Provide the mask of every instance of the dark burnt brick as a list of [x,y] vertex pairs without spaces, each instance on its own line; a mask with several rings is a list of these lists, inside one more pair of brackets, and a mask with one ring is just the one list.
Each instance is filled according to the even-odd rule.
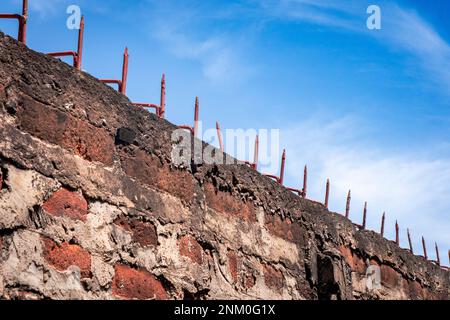
[[43,205],[43,209],[48,213],[55,216],[67,216],[73,219],[79,220],[86,221],[86,217],[88,213],[88,205],[86,200],[80,193],[76,192],[70,191],[64,188],[61,188],[52,195]]
[[43,254],[46,261],[52,266],[56,269],[60,271],[65,271],[71,266],[77,266],[81,269],[81,277],[86,278],[91,276],[91,257],[90,253],[82,248],[81,246],[65,242],[60,245],[48,238],[42,237],[43,245]]
[[381,271],[381,284],[390,288],[396,288],[400,285],[401,275],[395,270],[391,267],[386,265],[381,265],[380,271]]
[[53,109],[26,97],[23,100],[23,104],[18,113],[19,122],[22,129],[39,138],[58,145],[71,151],[89,161],[98,161],[108,165],[113,164],[114,142],[112,138],[105,129],[96,127],[86,122],[58,110]]
[[156,227],[150,222],[144,222],[134,218],[124,217],[126,216],[121,216],[115,220],[114,223],[132,234],[133,241],[138,243],[142,246],[157,246],[158,242],[158,239]]
[[180,199],[188,203],[192,203],[194,197],[195,181],[193,177],[189,172],[170,169],[168,166],[164,165],[156,158],[149,155],[142,150],[138,149],[132,150],[123,150],[120,154],[122,167],[125,173],[130,176],[143,183],[167,192]]
[[203,263],[203,256],[204,254],[203,249],[196,239],[191,236],[187,235],[179,238],[178,241],[179,251],[181,255],[189,258],[194,262],[200,265]]
[[211,183],[205,183],[205,193],[207,206],[218,212],[248,221],[252,222],[256,222],[256,217],[254,208],[253,204],[239,200],[229,193],[220,191],[216,191],[214,187]]
[[115,140],[116,144],[131,144],[133,143],[135,138],[136,138],[136,133],[132,130],[128,128],[124,127],[122,127],[117,130]]
[[343,256],[346,262],[350,267],[351,270],[360,274],[365,274],[367,270],[367,266],[364,260],[349,247],[347,246],[341,246],[340,245],[339,250]]
[[120,264],[116,264],[114,268],[115,272],[112,289],[115,296],[126,299],[130,299],[149,300],[147,299],[165,300],[168,298],[167,293],[162,284],[156,277],[144,269],[135,269],[125,265]]
[[238,281],[238,258],[235,252],[233,251],[228,251],[227,255],[228,263],[228,268],[231,275],[235,283],[236,282]]
[[284,220],[278,215],[267,214],[265,217],[265,225],[268,231],[272,234],[285,240],[293,242],[303,246],[306,244],[306,230],[300,223],[296,222],[293,223],[289,218]]
[[284,278],[282,272],[269,265],[265,265],[263,266],[264,270],[264,277],[266,285],[270,288],[279,292],[282,292],[282,288],[284,287]]

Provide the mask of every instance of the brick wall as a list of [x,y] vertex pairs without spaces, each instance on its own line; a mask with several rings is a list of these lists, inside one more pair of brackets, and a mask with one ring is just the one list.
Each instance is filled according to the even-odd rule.
[[[170,160],[172,124],[149,113],[131,106],[126,98],[90,76],[54,59],[29,50],[0,33],[0,298],[51,299],[366,299],[449,299],[449,272],[399,247],[373,232],[360,230],[341,215],[327,211],[321,204],[300,198],[244,165],[176,167]],[[381,272],[381,286],[368,290],[367,269],[375,265]],[[124,129],[129,133],[125,142],[121,137]]]

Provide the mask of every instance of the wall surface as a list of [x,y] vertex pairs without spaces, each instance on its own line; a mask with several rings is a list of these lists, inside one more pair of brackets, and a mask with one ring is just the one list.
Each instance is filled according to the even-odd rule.
[[[449,299],[450,273],[371,231],[362,230],[341,215],[328,211],[322,204],[300,198],[276,183],[244,165],[199,165],[177,166],[171,162],[171,135],[176,126],[146,111],[131,106],[128,99],[89,75],[47,56],[34,52],[0,32],[0,298],[7,299],[350,299]],[[381,286],[367,287],[367,269],[381,271]]]

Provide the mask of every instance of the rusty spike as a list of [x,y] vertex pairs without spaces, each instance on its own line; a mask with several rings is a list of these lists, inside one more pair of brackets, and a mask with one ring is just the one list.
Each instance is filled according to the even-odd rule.
[[161,85],[160,104],[159,113],[159,117],[164,119],[165,115],[165,94],[166,88],[165,75],[164,73],[162,74]]
[[397,220],[395,225],[396,235],[396,240],[395,240],[397,245],[401,244],[400,243],[399,236],[399,226]]
[[28,0],[23,0],[22,12],[22,16],[20,20],[19,21],[19,34],[18,39],[19,37],[19,42],[26,44],[27,30],[28,10]]
[[221,151],[224,152],[224,148],[222,138],[221,130],[219,122],[216,122],[216,128],[219,142],[219,146]]
[[437,263],[440,267],[441,263],[440,260],[439,249],[437,243],[435,243],[435,246],[436,254]]
[[365,202],[363,213],[363,218],[362,229],[365,229],[366,227],[367,211],[367,202]]
[[327,209],[328,209],[329,204],[329,200],[330,186],[330,182],[328,178],[326,184],[325,200],[324,204]]
[[127,86],[128,68],[129,56],[128,49],[129,48],[125,47],[123,59],[122,79],[121,81],[120,88],[120,92],[125,95],[126,93]]
[[347,197],[346,203],[345,216],[347,219],[349,216],[350,208],[351,194],[351,190],[349,190]]
[[409,246],[411,253],[414,253],[413,248],[411,237],[409,228],[408,230],[407,228],[407,234],[408,238]]
[[280,173],[279,182],[282,186],[283,185],[284,179],[285,162],[286,160],[286,150],[284,149],[283,151],[281,164]]
[[84,31],[84,27],[85,25],[84,20],[84,16],[82,16],[81,19],[79,29],[78,39],[77,56],[75,62],[75,67],[79,70],[81,70],[82,65],[83,51]]
[[303,198],[306,198],[307,192],[307,186],[308,174],[308,170],[306,165],[305,164],[304,171],[303,188],[303,190],[302,194]]
[[194,132],[194,137],[197,137],[198,133],[199,115],[199,99],[200,98],[196,97],[195,104],[194,121],[194,127],[193,134]]
[[385,222],[385,212],[383,212],[381,225],[381,229],[380,233],[382,237],[384,236]]
[[423,251],[425,259],[428,259],[427,253],[425,240],[423,236],[422,237],[422,241]]
[[259,156],[259,135],[256,135],[255,141],[254,152],[254,161],[253,166],[254,170],[257,170],[258,166]]

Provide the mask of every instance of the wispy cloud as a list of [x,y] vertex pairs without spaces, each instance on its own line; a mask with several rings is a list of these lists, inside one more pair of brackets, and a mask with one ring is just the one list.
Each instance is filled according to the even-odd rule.
[[432,241],[437,241],[441,247],[441,256],[445,256],[446,251],[450,246],[450,228],[448,195],[450,191],[450,158],[430,159],[419,150],[401,151],[397,153],[386,152],[382,146],[376,146],[370,141],[368,132],[360,129],[366,127],[360,120],[350,117],[327,122],[319,117],[298,124],[282,131],[282,139],[289,151],[287,165],[287,174],[291,184],[300,183],[303,164],[310,164],[310,197],[323,201],[326,178],[331,178],[331,210],[343,213],[345,206],[345,201],[348,190],[352,189],[352,200],[351,219],[361,224],[364,200],[369,202],[369,227],[378,231],[382,212],[387,211],[387,235],[392,238],[394,234],[394,224],[397,219],[402,229],[402,245],[407,246],[406,227],[410,228],[413,232],[416,251],[421,253],[419,238],[422,234],[428,239],[431,253]]

